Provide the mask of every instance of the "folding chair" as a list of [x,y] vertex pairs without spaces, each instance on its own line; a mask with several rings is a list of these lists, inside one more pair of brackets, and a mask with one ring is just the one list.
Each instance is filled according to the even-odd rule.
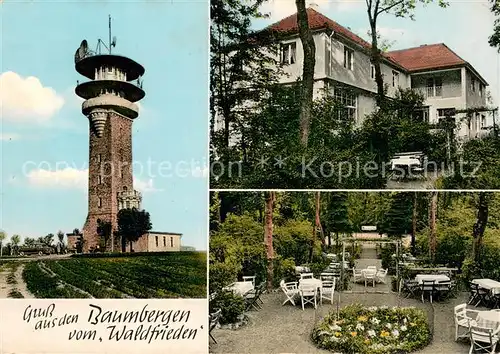
[[257,310],[261,309],[262,308],[259,303],[260,290],[257,288],[253,288],[255,289],[250,290],[243,296],[245,300],[246,304],[246,311],[248,311],[252,309],[253,308]]
[[316,302],[317,294],[317,289],[315,286],[309,285],[301,285],[299,288],[300,293],[301,297],[302,307],[303,311],[304,309],[305,304],[309,303],[314,306],[315,310],[317,307],[317,300]]
[[[471,324],[476,326],[476,321],[472,317],[468,316],[468,312],[476,313],[476,316],[478,311],[474,310],[467,310],[467,304],[463,303],[454,307],[454,312],[455,334],[455,342],[462,338],[470,338],[469,330]],[[461,334],[460,329],[466,329]]]
[[331,304],[333,304],[333,299],[335,290],[335,286],[336,282],[334,277],[333,281],[327,280],[322,281],[322,285],[320,291],[320,302],[321,306],[323,303],[322,301],[323,299],[330,300]]
[[364,272],[363,275],[365,288],[367,286],[367,282],[370,281],[372,282],[372,286],[375,287],[376,279],[376,273],[368,272]]
[[372,270],[373,270],[377,271],[377,267],[375,266],[368,266],[367,269]]
[[386,284],[386,278],[388,271],[387,269],[379,269],[375,275],[376,281],[381,283]]
[[469,331],[470,331],[470,337],[471,345],[469,353],[470,354],[477,352],[482,352],[486,351],[487,353],[494,354],[496,350],[497,342],[498,344],[499,339],[500,325],[494,330],[490,328],[479,327],[471,324]]
[[358,270],[354,268],[353,269],[353,280],[355,283],[359,281],[364,279],[363,274],[361,271],[362,270]]
[[422,282],[420,286],[421,288],[421,297],[423,304],[424,302],[424,298],[425,292],[429,292],[429,296],[431,304],[433,301],[433,294],[435,291],[435,280],[422,280]]
[[213,329],[215,329],[219,323],[219,320],[221,316],[223,310],[219,309],[217,311],[209,315],[209,323],[210,321],[209,330],[209,335],[212,340],[217,344],[216,340],[215,339],[212,334]]
[[333,273],[327,273],[325,272],[320,274],[320,279],[323,281],[333,281],[335,278],[335,274]]
[[314,277],[313,273],[301,273],[300,275],[300,279],[312,279]]
[[400,292],[406,293],[404,298],[408,298],[411,294],[414,298],[416,295],[415,291],[419,289],[419,284],[417,281],[413,280],[405,279],[401,279],[400,284],[400,288],[399,292],[402,293]]
[[475,307],[479,306],[481,304],[487,306],[491,300],[490,295],[490,291],[481,287],[477,284],[472,284],[471,282],[471,286],[473,287],[473,292],[475,293],[475,297],[471,300]]
[[282,290],[285,294],[287,298],[282,304],[283,305],[284,305],[288,302],[293,303],[291,304],[295,306],[294,297],[298,295],[299,294],[298,283],[296,282],[291,282],[285,283],[285,281],[281,279],[280,286]]
[[243,277],[243,281],[251,281],[253,286],[255,286],[255,275],[244,275]]
[[261,282],[257,287],[258,292],[258,296],[257,301],[261,304],[263,304],[264,303],[261,298],[262,294],[264,294],[266,290],[266,282]]

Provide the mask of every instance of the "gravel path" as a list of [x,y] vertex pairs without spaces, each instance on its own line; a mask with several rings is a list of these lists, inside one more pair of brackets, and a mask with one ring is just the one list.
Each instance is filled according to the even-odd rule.
[[[217,329],[212,332],[218,343],[210,342],[211,353],[329,353],[326,351],[317,349],[312,342],[309,337],[315,323],[329,312],[336,308],[336,304],[325,303],[314,310],[311,306],[303,311],[299,305],[293,306],[289,304],[282,306],[284,295],[279,292],[274,292],[262,296],[264,302],[263,309],[249,312],[249,324],[237,330]],[[465,342],[457,344],[454,340],[453,306],[464,302],[468,294],[461,294],[457,298],[441,303],[435,303],[431,306],[427,301],[424,305],[421,301],[413,299],[399,299],[397,294],[352,294],[341,294],[340,307],[353,303],[360,303],[367,306],[415,306],[426,310],[429,316],[429,321],[433,321],[434,334],[432,343],[417,353],[422,354],[466,354],[469,350],[469,344]]]
[[[338,299],[336,295],[334,304],[325,303],[316,309],[309,307],[303,311],[299,305],[293,306],[289,303],[281,306],[286,296],[279,291],[263,295],[262,298],[264,302],[263,309],[249,312],[249,324],[236,330],[224,329],[217,329],[212,332],[217,341],[217,345],[210,340],[210,353],[330,353],[316,348],[310,339],[310,334],[316,322],[336,308]],[[390,279],[388,276],[386,284],[377,284],[374,288],[370,285],[366,287],[362,284],[353,284],[350,290],[340,295],[339,308],[354,303],[358,303],[368,306],[414,306],[422,309],[427,312],[433,334],[432,343],[417,354],[468,354],[470,346],[467,342],[455,343],[454,338],[455,332],[453,310],[454,306],[466,302],[468,294],[464,293],[459,294],[456,298],[431,304],[427,302],[423,303],[418,299],[405,299],[390,291]],[[356,267],[361,269],[371,265],[381,267],[381,262],[376,257],[375,248],[363,246],[362,258],[356,261]]]

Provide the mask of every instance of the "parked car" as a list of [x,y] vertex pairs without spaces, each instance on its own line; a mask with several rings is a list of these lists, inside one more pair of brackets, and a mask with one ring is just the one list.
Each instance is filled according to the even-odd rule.
[[18,254],[21,256],[36,255],[49,255],[55,253],[55,252],[54,248],[43,244],[35,244],[31,246],[19,246],[18,250]]

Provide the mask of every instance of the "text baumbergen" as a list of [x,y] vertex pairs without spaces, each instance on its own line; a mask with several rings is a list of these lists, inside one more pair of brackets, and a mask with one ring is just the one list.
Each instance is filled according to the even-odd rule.
[[[104,311],[100,306],[89,304],[91,309],[88,320],[90,324],[97,325],[100,323],[108,323],[111,325],[106,327],[110,331],[109,336],[109,340],[146,340],[150,343],[156,340],[166,340],[195,339],[197,333],[197,329],[189,328],[184,328],[190,317],[190,311],[170,310],[148,310],[146,304],[141,310],[133,311]],[[171,323],[183,323],[179,328],[170,328]],[[133,326],[121,325],[125,323],[132,324],[140,324],[137,326]]]

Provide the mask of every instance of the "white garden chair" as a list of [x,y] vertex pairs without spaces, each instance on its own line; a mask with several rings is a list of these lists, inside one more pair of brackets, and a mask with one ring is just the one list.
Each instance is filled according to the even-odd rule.
[[320,274],[320,280],[325,281],[331,281],[335,279],[335,273],[325,272]]
[[353,268],[353,280],[355,283],[359,281],[364,279],[363,274],[364,273],[360,270],[356,270],[358,269]]
[[376,281],[381,283],[386,284],[386,278],[388,271],[387,269],[379,269],[376,274]]
[[366,288],[368,282],[372,282],[372,286],[375,287],[376,279],[376,273],[371,271],[367,272],[363,272],[364,284]]
[[313,277],[313,273],[301,273],[300,276],[301,281],[303,279],[313,279],[314,275]]
[[[477,315],[478,311],[476,310],[467,310],[467,304],[463,303],[454,307],[455,336],[455,342],[462,338],[469,338],[469,329],[470,325],[476,325],[476,321],[472,317],[468,316],[467,312],[474,313]],[[460,332],[461,329],[466,331]]]
[[285,294],[287,298],[282,304],[283,305],[284,305],[288,302],[293,303],[291,304],[295,306],[294,297],[298,295],[299,291],[297,282],[289,282],[287,283],[283,280],[281,280],[280,285],[281,288]]
[[333,278],[333,281],[329,280],[326,280],[322,281],[322,284],[320,292],[320,303],[322,306],[323,302],[323,299],[330,300],[330,303],[333,304],[333,300],[335,289],[335,278]]
[[375,266],[368,266],[367,269],[372,270],[373,270],[377,271],[377,267]]
[[255,282],[256,276],[243,276],[243,282],[252,282],[252,285],[255,286]]
[[495,354],[497,344],[499,340],[500,326],[499,326],[494,330],[490,328],[479,327],[477,326],[471,325],[469,330],[471,343],[469,354],[477,352],[486,352],[490,354]]
[[299,291],[301,296],[302,306],[303,311],[304,309],[304,305],[308,303],[314,306],[315,310],[317,307],[317,287],[316,287],[312,285],[302,285],[299,287]]

